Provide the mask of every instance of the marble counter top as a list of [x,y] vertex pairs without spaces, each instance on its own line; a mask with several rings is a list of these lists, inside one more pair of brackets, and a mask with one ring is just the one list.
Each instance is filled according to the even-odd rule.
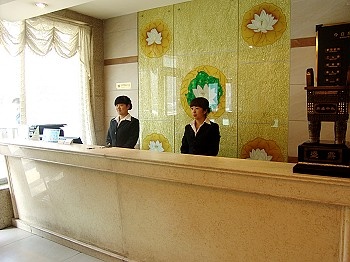
[[[107,148],[95,145],[83,145],[79,144],[67,145],[47,142],[24,140],[20,141],[10,140],[0,140],[0,154],[38,160],[110,172],[119,173],[156,179],[217,188],[223,188],[233,190],[312,201],[344,205],[350,205],[350,179],[334,177],[301,174],[293,173],[294,164],[286,163],[219,157],[187,155],[163,152],[161,153],[142,150],[117,148]],[[191,177],[187,173],[191,171]]]
[[75,144],[67,145],[37,141],[22,141],[0,140],[0,155],[4,156],[9,178],[12,202],[17,225],[32,232],[107,261],[150,261],[154,262],[203,261],[209,262],[226,261],[301,261],[350,262],[350,181],[344,178],[299,174],[292,173],[293,164],[229,158],[200,156],[117,148],[108,148]]

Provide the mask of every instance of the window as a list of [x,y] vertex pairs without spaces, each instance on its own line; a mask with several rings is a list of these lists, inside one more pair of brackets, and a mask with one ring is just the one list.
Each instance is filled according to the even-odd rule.
[[20,82],[20,56],[14,57],[10,56],[4,48],[0,45],[0,70],[1,74],[0,81],[0,130],[1,128],[0,139],[2,134],[6,134],[8,128],[18,127],[19,120],[18,118],[19,110]]
[[[12,138],[22,134],[18,130],[25,130],[24,126],[43,124],[67,124],[63,127],[65,136],[76,137],[81,137],[84,143],[93,144],[95,139],[90,101],[90,78],[91,30],[90,26],[76,25],[43,17],[39,17],[16,23],[0,21],[0,73],[0,138]],[[6,182],[6,174],[2,169],[5,164],[3,160],[0,164],[0,183]],[[12,56],[6,51],[10,50]]]
[[63,128],[66,136],[80,137],[82,135],[80,130],[81,124],[82,101],[80,80],[81,78],[79,54],[69,58],[62,58],[53,50],[44,56],[40,56],[34,53],[28,48],[25,55],[25,92],[26,116],[28,125],[37,124],[68,124]]
[[43,57],[33,53],[28,47],[25,51],[24,60],[24,85],[22,93],[21,90],[20,77],[21,63],[20,56],[14,57],[10,56],[3,48],[0,48],[0,70],[2,76],[0,80],[0,108],[1,112],[8,112],[5,114],[0,114],[0,120],[1,138],[13,137],[12,130],[18,128],[20,123],[28,125],[39,124],[68,124],[63,128],[66,136],[81,136],[81,114],[82,110],[81,83],[81,65],[78,54],[70,58],[62,58],[53,50]]
[[[10,56],[6,50],[1,46],[0,47],[0,92],[0,138],[4,138],[13,137],[16,135],[19,122],[19,106],[20,84],[20,57],[14,57]],[[0,155],[0,185],[7,184],[7,171],[5,157],[2,155]]]

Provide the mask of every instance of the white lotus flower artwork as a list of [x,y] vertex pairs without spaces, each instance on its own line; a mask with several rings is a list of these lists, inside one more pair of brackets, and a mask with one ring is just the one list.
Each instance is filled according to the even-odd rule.
[[163,152],[164,150],[163,146],[162,145],[162,141],[161,143],[158,139],[157,141],[150,141],[149,148],[150,151]]
[[147,36],[148,36],[146,39],[147,43],[149,46],[155,43],[159,45],[161,44],[162,39],[161,32],[158,32],[157,29],[153,28],[153,29],[150,30],[152,31],[147,32]]
[[217,98],[217,85],[213,85],[213,87],[211,87],[207,84],[205,84],[203,88],[201,86],[197,85],[197,88],[192,90],[196,98],[197,97],[205,97],[209,102],[209,104],[212,108],[212,106],[216,107],[218,103]]
[[273,156],[270,156],[266,153],[264,149],[260,149],[259,148],[255,149],[251,149],[253,150],[249,153],[250,157],[246,159],[257,160],[271,161],[272,157]]
[[253,23],[247,25],[248,28],[254,30],[254,32],[258,32],[267,33],[267,31],[271,31],[274,30],[273,25],[274,25],[279,21],[271,14],[267,14],[265,10],[262,10],[260,14],[261,15],[255,14],[254,15],[254,19],[250,21]]

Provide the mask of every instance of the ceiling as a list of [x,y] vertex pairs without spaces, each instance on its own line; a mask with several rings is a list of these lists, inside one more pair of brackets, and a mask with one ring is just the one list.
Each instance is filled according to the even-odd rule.
[[88,3],[77,6],[70,8],[71,10],[90,16],[101,19],[106,19],[137,12],[154,8],[164,6],[190,1],[191,0],[95,0]]
[[[166,6],[178,3],[190,1],[191,0],[58,0],[0,0],[0,19],[10,21],[18,21],[64,9],[69,8],[69,9],[86,15],[100,19],[106,19],[119,16],[133,13],[162,6]],[[39,1],[47,4],[47,8],[41,9],[35,6],[34,3]]]
[[[191,0],[0,0],[0,20],[17,21],[64,9],[68,9],[93,17],[103,20],[154,8],[164,6],[190,1]],[[315,34],[315,27],[310,25],[345,22],[350,21],[350,0],[338,0],[334,1],[324,0],[291,0],[291,39],[296,38],[312,36]],[[41,1],[47,3],[47,7],[43,9],[39,9],[34,5],[34,1]],[[318,6],[317,10],[315,12],[315,6]]]

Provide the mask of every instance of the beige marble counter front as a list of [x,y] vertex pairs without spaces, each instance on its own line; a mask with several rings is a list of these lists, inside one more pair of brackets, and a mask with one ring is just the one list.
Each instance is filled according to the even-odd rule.
[[16,217],[31,230],[42,232],[78,246],[84,246],[90,254],[112,261],[304,261],[350,261],[350,180],[342,178],[293,174],[293,164],[227,158],[161,153],[137,150],[80,145],[65,145],[35,141],[22,141],[0,140],[0,153],[6,157],[8,167],[11,192]]

